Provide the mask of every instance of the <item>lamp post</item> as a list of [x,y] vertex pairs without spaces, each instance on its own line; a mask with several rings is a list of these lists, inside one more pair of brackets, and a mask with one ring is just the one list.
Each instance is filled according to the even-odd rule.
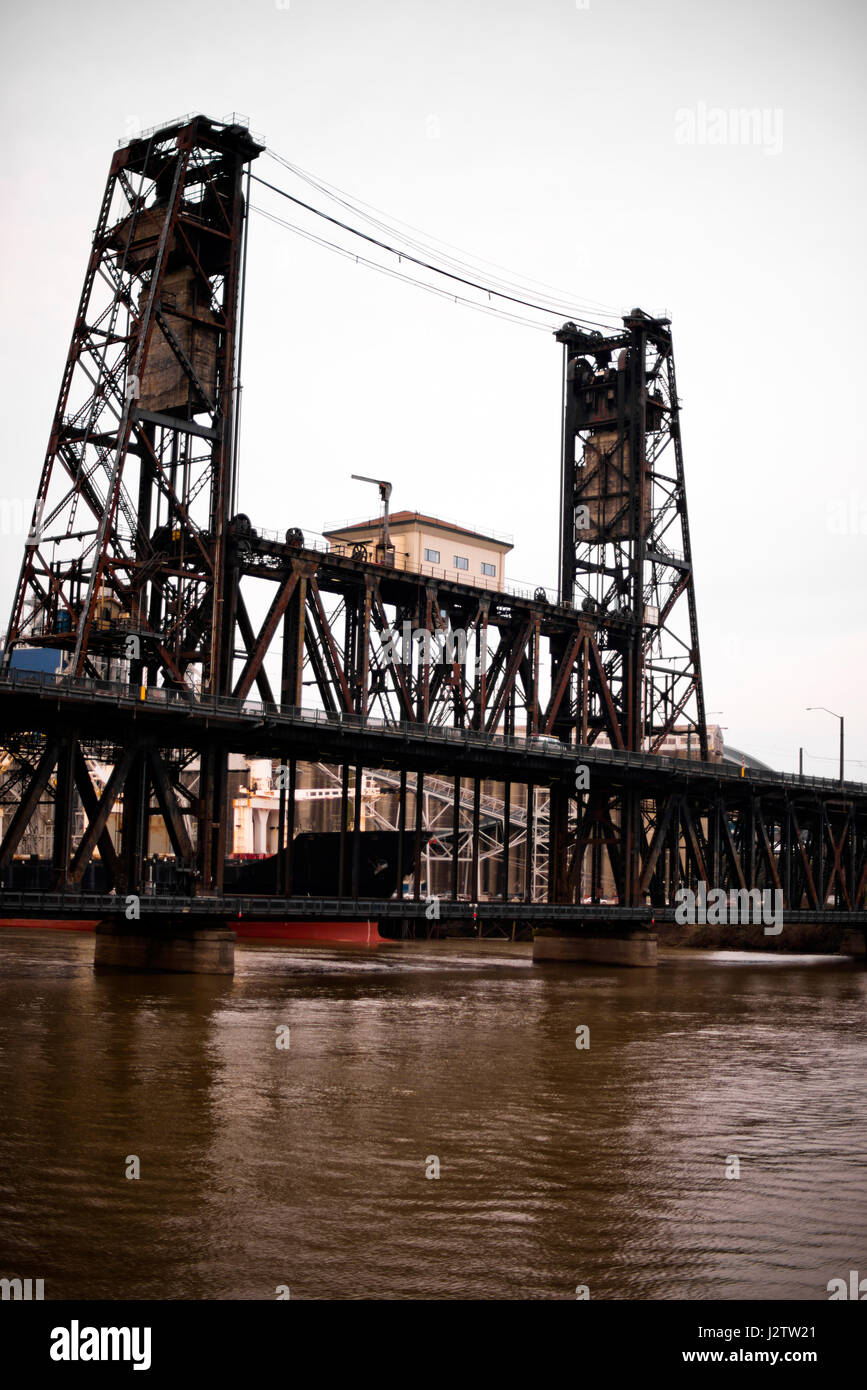
[[840,768],[839,779],[842,786],[844,781],[844,717],[830,710],[825,707],[821,706],[819,707],[807,707],[808,711],[820,710],[827,713],[840,720]]
[[354,475],[350,476],[355,480],[372,483],[377,486],[384,506],[383,519],[382,540],[381,545],[383,553],[383,562],[387,564],[390,541],[389,534],[389,506],[392,489],[392,485],[390,481],[371,478],[364,475]]

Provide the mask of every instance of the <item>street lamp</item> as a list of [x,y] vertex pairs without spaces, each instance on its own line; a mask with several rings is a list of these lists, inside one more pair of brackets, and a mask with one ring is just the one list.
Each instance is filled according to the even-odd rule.
[[840,720],[840,770],[839,779],[842,786],[844,781],[844,717],[830,710],[825,707],[821,706],[819,707],[807,707],[808,711],[820,710],[827,713]]
[[384,507],[382,536],[381,547],[383,563],[389,563],[390,540],[389,535],[389,506],[392,489],[392,482],[354,474],[350,476],[355,480],[372,483],[378,487],[381,499]]

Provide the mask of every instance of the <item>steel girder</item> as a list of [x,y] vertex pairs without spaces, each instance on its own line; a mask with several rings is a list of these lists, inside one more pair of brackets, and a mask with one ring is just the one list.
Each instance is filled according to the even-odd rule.
[[[230,527],[229,561],[234,609],[235,696],[244,700],[256,684],[262,698],[292,707],[310,703],[310,694],[328,711],[374,716],[390,723],[405,721],[496,732],[562,735],[572,687],[578,692],[577,739],[590,746],[600,737],[616,748],[625,747],[609,667],[602,655],[608,642],[606,625],[538,598],[529,599],[426,577],[262,537],[245,520],[239,535]],[[253,626],[248,588],[259,581],[268,585],[267,609],[258,629]]]
[[[452,900],[479,897],[479,866],[486,863],[496,899],[517,904],[609,904],[615,918],[619,910],[671,911],[679,888],[778,890],[788,914],[836,914],[838,921],[867,910],[867,796],[781,780],[780,784],[715,776],[711,766],[699,781],[695,766],[658,760],[658,769],[627,777],[621,764],[592,762],[589,788],[575,792],[569,762],[542,778],[522,772],[516,756],[508,771],[495,749],[478,772],[450,773],[445,752],[441,755],[442,774],[377,767],[369,752],[339,752],[337,744],[327,760],[342,796],[342,845],[337,894],[348,899],[357,894],[358,821],[348,814],[350,778],[360,787],[365,769],[396,788],[398,804],[390,822],[416,840],[403,870],[415,879],[409,899],[418,902],[423,878],[423,832],[433,831],[441,841],[434,853],[452,861]],[[113,751],[81,733],[61,727],[28,745],[28,762],[17,766],[18,804],[0,840],[0,875],[4,875],[40,805],[51,807],[53,891],[75,892],[97,848],[110,885],[119,893],[143,891],[148,825],[158,815],[165,823],[175,853],[179,891],[201,892],[203,865],[219,877],[221,827],[203,819],[211,798],[208,780],[218,776],[235,741],[229,728],[204,733],[199,740],[199,786],[182,786],[181,775],[191,762],[152,731],[134,732],[112,752],[110,773],[100,790],[93,783],[87,765]],[[280,840],[290,844],[294,833],[298,759],[291,735],[282,755],[291,769],[288,795],[281,798]],[[123,834],[117,851],[108,832],[108,820],[123,796]],[[264,727],[250,750],[275,755],[274,734]],[[291,895],[291,863],[284,861],[274,893]],[[509,861],[521,848],[524,868],[520,885],[509,874]]]

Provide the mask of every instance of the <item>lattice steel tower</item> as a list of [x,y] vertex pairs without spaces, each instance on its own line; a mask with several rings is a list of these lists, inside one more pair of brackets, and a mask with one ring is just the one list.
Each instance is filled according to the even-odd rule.
[[61,648],[73,674],[106,675],[124,661],[124,678],[135,684],[160,684],[222,695],[230,686],[231,654],[223,607],[225,533],[235,491],[238,344],[246,226],[245,170],[264,148],[242,124],[196,115],[136,138],[115,153],[103,196],[8,630],[4,664],[18,643]]
[[669,320],[652,318],[637,309],[624,317],[624,331],[607,337],[566,324],[555,335],[564,348],[559,599],[591,616],[614,708],[605,710],[579,681],[559,727],[577,726],[581,740],[592,743],[605,728],[626,749],[657,751],[671,730],[685,728],[696,753],[707,759],[707,736],[673,350]]

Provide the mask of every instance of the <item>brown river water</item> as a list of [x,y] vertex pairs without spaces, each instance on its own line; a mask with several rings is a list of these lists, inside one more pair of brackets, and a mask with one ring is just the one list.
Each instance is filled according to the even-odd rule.
[[[528,946],[487,943],[392,943],[374,948],[239,945],[234,979],[93,974],[91,936],[70,933],[1,931],[0,953],[0,1276],[45,1279],[45,1298],[274,1299],[284,1285],[294,1298],[573,1299],[580,1284],[596,1299],[827,1299],[827,1281],[867,1267],[867,970],[851,962],[829,958],[670,952],[655,971],[531,964]],[[580,1026],[589,1028],[589,1048],[575,1047]]]

